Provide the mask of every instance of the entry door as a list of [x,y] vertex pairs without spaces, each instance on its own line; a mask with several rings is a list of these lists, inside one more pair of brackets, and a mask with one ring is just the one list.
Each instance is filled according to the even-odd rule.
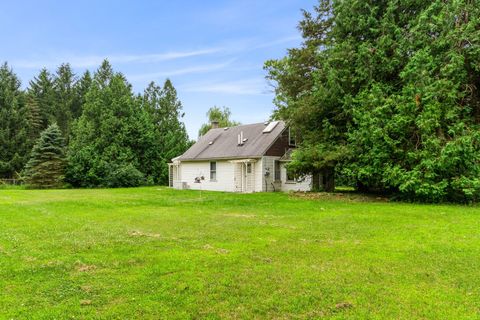
[[243,192],[243,183],[244,177],[243,168],[243,164],[241,163],[234,163],[234,176],[235,192]]

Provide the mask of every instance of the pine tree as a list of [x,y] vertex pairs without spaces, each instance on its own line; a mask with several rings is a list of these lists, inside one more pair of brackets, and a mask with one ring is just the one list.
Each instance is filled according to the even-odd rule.
[[21,82],[5,62],[0,68],[0,178],[14,178],[18,172],[22,169],[26,161],[29,150],[27,138],[27,117],[24,102],[23,94],[20,88]]
[[53,80],[53,87],[55,95],[54,114],[55,120],[67,140],[69,136],[71,123],[73,122],[74,117],[73,113],[77,106],[75,105],[76,101],[76,94],[75,89],[76,77],[68,63],[66,64],[62,64],[57,70],[56,75]]
[[35,98],[40,110],[41,115],[42,119],[42,130],[46,129],[50,123],[55,122],[56,118],[56,109],[55,111],[56,101],[54,85],[54,81],[52,76],[48,70],[44,68],[40,71],[39,75],[35,77],[29,84],[29,89],[28,87],[27,93]]
[[64,139],[60,129],[57,124],[54,123],[41,133],[40,137],[35,144],[31,153],[31,157],[26,166],[25,171],[25,181],[29,186],[37,188],[57,188],[62,186],[64,177],[65,158],[64,151]]
[[26,101],[26,107],[28,126],[28,139],[32,146],[34,142],[38,139],[42,130],[42,119],[39,106],[35,98],[31,95],[27,94]]

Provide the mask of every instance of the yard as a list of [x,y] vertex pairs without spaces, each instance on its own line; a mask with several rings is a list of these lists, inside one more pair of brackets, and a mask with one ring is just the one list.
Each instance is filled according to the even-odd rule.
[[347,196],[321,196],[317,199],[286,194],[233,194],[173,190],[157,187],[102,190],[0,190],[0,318],[13,319],[64,318],[129,319],[134,318],[157,319],[252,319],[372,318],[411,319],[459,319],[480,317],[480,207],[391,203]]

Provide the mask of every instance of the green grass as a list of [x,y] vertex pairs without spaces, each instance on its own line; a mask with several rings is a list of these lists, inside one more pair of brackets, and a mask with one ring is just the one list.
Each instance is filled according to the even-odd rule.
[[420,205],[353,200],[348,196],[308,199],[285,194],[233,194],[172,190],[152,186],[148,188],[101,190],[0,190],[0,319],[61,319],[65,318],[124,319],[140,318],[145,319],[309,319],[322,318],[345,319],[471,319],[480,317],[480,208],[445,205]]

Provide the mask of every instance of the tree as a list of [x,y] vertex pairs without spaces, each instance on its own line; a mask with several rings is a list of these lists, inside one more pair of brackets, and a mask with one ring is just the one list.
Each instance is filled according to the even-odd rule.
[[208,132],[211,128],[214,121],[218,122],[219,127],[228,127],[240,125],[240,122],[234,121],[230,119],[231,115],[231,110],[227,107],[220,108],[216,106],[214,106],[207,111],[206,115],[209,122],[202,125],[199,131],[199,136],[201,136]]
[[88,92],[92,83],[92,78],[90,72],[87,70],[82,76],[75,84],[75,95],[76,93],[75,101],[72,107],[71,112],[74,119],[78,119],[81,115],[83,110],[83,106],[86,101],[86,95]]
[[25,103],[27,116],[28,128],[28,138],[30,145],[30,149],[41,133],[43,124],[40,109],[36,100],[32,95],[27,94]]
[[150,179],[149,175],[152,171],[149,155],[154,148],[154,128],[148,113],[142,108],[140,99],[134,96],[131,86],[120,73],[114,73],[108,61],[104,61],[94,76],[92,83],[86,97],[82,115],[74,126],[67,156],[68,161],[67,176],[67,181],[74,186],[85,187],[114,187],[139,185]]
[[53,124],[41,133],[40,137],[35,144],[32,150],[30,159],[25,168],[25,181],[29,186],[37,188],[57,188],[63,186],[65,160],[64,147],[64,139],[58,124]]
[[55,112],[56,101],[53,77],[47,69],[43,68],[38,75],[29,83],[29,87],[27,93],[34,98],[39,107],[42,120],[42,124],[41,131],[47,128],[49,124],[55,122],[56,118],[56,110]]
[[54,98],[55,96],[54,105],[53,104],[54,110],[53,115],[64,136],[68,139],[70,132],[70,127],[74,117],[74,112],[78,114],[78,107],[76,104],[76,98],[77,98],[75,90],[76,77],[68,63],[59,66],[56,72],[56,75],[53,80]]
[[25,107],[23,94],[20,88],[21,84],[18,78],[9,67],[6,63],[0,66],[0,178],[13,178],[23,167],[26,161],[29,150],[27,138],[27,116]]
[[304,18],[299,26],[305,41],[299,49],[290,49],[286,58],[266,62],[268,78],[275,83],[277,109],[274,116],[285,120],[301,135],[300,149],[294,153],[291,166],[301,172],[309,173],[327,169],[333,170],[356,181],[359,189],[393,193],[403,198],[426,201],[471,201],[480,199],[479,145],[480,91],[478,60],[480,52],[475,49],[480,41],[478,30],[480,10],[472,1],[445,2],[441,1],[339,1],[321,0],[313,13],[304,12]]
[[184,116],[181,103],[178,99],[176,89],[168,78],[162,88],[158,86],[153,82],[149,84],[143,95],[143,107],[149,114],[154,126],[155,140],[155,146],[148,157],[153,162],[151,167],[154,171],[150,173],[154,178],[154,183],[164,184],[168,184],[168,164],[173,158],[182,154],[186,151],[191,144],[188,138],[184,123],[181,121]]

